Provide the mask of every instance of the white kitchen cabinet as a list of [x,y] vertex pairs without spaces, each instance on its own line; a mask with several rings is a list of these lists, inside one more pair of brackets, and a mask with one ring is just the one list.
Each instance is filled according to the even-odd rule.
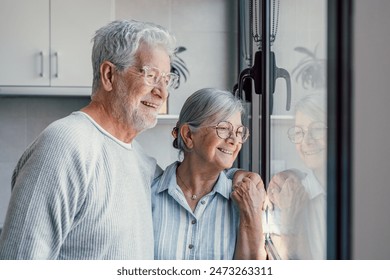
[[77,89],[85,88],[89,95],[92,82],[92,70],[91,59],[92,39],[96,30],[110,21],[114,18],[114,0],[0,0],[0,94],[46,94],[55,95],[59,92],[76,92],[82,92]]
[[38,85],[49,86],[49,61],[48,61],[50,42],[50,32],[49,19],[50,19],[49,6],[50,0],[21,1],[23,0],[1,0],[0,9],[0,85],[18,85],[22,86],[29,85],[33,86]]

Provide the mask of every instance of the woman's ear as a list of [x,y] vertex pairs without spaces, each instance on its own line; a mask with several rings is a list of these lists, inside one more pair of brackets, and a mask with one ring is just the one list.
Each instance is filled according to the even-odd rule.
[[108,61],[105,61],[101,64],[100,69],[100,76],[102,87],[107,91],[111,91],[113,88],[113,82],[115,69],[115,65]]
[[180,127],[180,134],[182,138],[184,143],[188,149],[192,149],[193,147],[193,134],[188,124],[185,124]]

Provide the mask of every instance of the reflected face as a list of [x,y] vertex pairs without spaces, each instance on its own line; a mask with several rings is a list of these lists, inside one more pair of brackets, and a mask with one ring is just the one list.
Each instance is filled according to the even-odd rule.
[[[214,127],[206,126],[199,129],[193,133],[193,147],[190,153],[187,153],[186,156],[191,157],[191,161],[195,160],[200,166],[206,166],[210,167],[210,170],[221,171],[232,166],[242,146],[238,141],[238,139],[235,135],[235,133],[230,137],[226,139],[222,139],[218,136]],[[240,112],[237,112],[229,118],[223,121],[229,121],[233,126],[234,133],[238,127],[242,125]],[[217,125],[214,123],[210,125]]]
[[150,48],[146,46],[141,46],[137,56],[138,60],[137,65],[121,72],[117,72],[117,78],[114,82],[114,91],[117,96],[114,100],[113,106],[118,118],[138,132],[155,126],[157,122],[157,116],[161,107],[168,97],[168,92],[162,81],[156,86],[145,85],[144,76],[140,69],[144,66],[156,67],[167,73],[170,73],[170,60],[169,56],[165,50],[161,48]]
[[[319,122],[301,112],[296,113],[295,125],[303,129],[304,133],[301,143],[295,144],[299,155],[302,160],[307,167],[313,170],[325,168],[326,156],[326,129],[323,129],[323,124],[321,127],[322,131],[315,131],[318,127]],[[323,137],[318,137],[318,135],[323,135]],[[315,135],[315,137],[312,136]]]

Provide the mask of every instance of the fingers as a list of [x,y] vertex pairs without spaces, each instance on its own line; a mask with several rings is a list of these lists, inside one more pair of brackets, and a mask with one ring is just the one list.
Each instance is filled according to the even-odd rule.
[[241,195],[251,187],[255,188],[256,187],[253,181],[247,177],[244,177],[243,179],[235,184],[234,183],[233,190],[235,192],[237,193],[235,194],[239,194]]
[[246,177],[240,182],[236,184],[233,188],[233,190],[237,191],[238,193],[242,195],[245,193],[255,192],[253,191],[255,190],[264,196],[265,196],[266,193],[262,181],[257,184],[257,185],[250,179]]
[[266,196],[266,192],[264,188],[258,188],[252,180],[248,179],[241,182],[235,185],[231,194],[232,199],[235,200],[238,205],[241,209],[255,208],[261,210],[263,206]]
[[264,184],[260,177],[259,178],[261,179],[258,179],[254,180],[248,177],[244,177],[242,181],[242,183],[249,184],[247,185],[252,185],[252,184],[259,190],[263,190],[264,188]]
[[233,189],[232,194],[235,195],[236,198],[243,197],[245,192],[247,192],[248,188],[248,184],[246,183],[240,182],[234,186],[233,185]]
[[270,182],[268,186],[267,193],[268,198],[272,203],[277,204],[277,201],[278,195],[281,191],[281,186],[282,186],[277,178],[273,177]]
[[299,190],[301,188],[303,188],[301,181],[301,179],[297,176],[291,170],[287,170],[276,174],[272,178],[268,186],[267,193],[271,201],[275,202],[277,200],[277,196],[282,193],[287,194],[289,194]]
[[274,204],[270,199],[268,195],[267,195],[264,202],[263,206],[263,210],[266,210],[267,208],[271,211],[274,210]]
[[235,172],[233,179],[233,185],[237,185],[238,183],[243,181],[245,179],[249,179],[253,181],[255,185],[260,184],[258,183],[262,182],[260,175],[257,173],[240,170],[239,170]]
[[251,172],[247,172],[247,174],[245,174],[244,180],[245,178],[247,179],[249,178],[251,180],[256,184],[257,184],[262,181],[260,175],[257,173]]
[[294,207],[298,207],[300,205],[306,200],[307,194],[305,189],[301,181],[297,177],[293,176],[294,177],[289,177],[284,180],[283,185],[279,185],[274,182],[278,180],[272,180],[267,191],[268,196],[270,200],[274,203],[274,205],[281,209],[285,209]]
[[274,176],[273,176],[270,183],[271,185],[271,183],[275,185],[280,190],[286,181],[288,177],[287,177],[283,175],[279,174]]

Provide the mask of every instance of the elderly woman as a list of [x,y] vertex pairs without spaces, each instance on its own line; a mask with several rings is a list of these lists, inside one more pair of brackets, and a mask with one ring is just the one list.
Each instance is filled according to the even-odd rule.
[[327,130],[325,104],[325,98],[319,94],[306,96],[299,101],[295,108],[295,124],[288,131],[288,138],[295,146],[297,152],[303,163],[305,168],[285,170],[274,175],[269,184],[267,192],[269,199],[280,211],[280,236],[271,236],[283,259],[326,259],[326,143],[326,136]]
[[155,259],[265,259],[264,240],[261,217],[265,194],[262,182],[256,185],[247,177],[240,184],[232,188],[232,181],[228,179],[224,171],[232,166],[243,144],[249,136],[248,128],[242,125],[241,119],[243,112],[243,107],[240,101],[228,92],[210,88],[206,88],[196,92],[187,99],[180,113],[178,122],[172,133],[175,138],[173,145],[179,150],[183,160],[172,163],[154,183],[152,187],[152,204],[155,240]]

